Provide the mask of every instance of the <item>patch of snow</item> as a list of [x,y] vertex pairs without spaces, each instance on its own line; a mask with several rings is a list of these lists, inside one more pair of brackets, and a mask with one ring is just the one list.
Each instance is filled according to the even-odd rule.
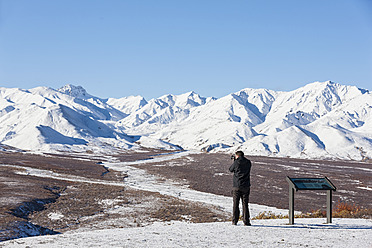
[[62,219],[64,216],[62,213],[58,212],[53,212],[48,214],[48,218],[52,220],[53,221]]
[[366,190],[372,191],[372,188],[367,186],[368,187],[356,187],[358,188]]
[[113,206],[121,202],[123,202],[122,200],[118,199],[104,199],[98,202],[98,203],[103,205],[106,206]]

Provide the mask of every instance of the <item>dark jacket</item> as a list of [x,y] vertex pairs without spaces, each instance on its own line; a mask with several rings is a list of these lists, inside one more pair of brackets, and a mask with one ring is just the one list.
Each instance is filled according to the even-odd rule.
[[234,173],[233,178],[233,188],[245,189],[249,187],[250,187],[250,179],[251,161],[244,157],[238,157],[231,166],[230,165],[229,171]]

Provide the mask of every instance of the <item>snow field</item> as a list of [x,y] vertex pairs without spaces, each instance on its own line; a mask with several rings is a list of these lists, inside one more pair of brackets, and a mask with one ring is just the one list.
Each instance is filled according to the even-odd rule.
[[132,228],[123,228],[83,232],[75,231],[59,235],[24,238],[5,242],[0,245],[4,247],[108,247],[318,247],[329,247],[348,248],[353,247],[368,248],[372,247],[372,221],[360,219],[334,219],[332,224],[323,224],[324,219],[296,219],[294,225],[287,225],[288,220],[282,219],[280,220],[258,220],[252,221],[253,226],[247,227],[242,225],[234,226],[226,222],[196,224],[184,222],[177,222],[155,223],[146,227]]

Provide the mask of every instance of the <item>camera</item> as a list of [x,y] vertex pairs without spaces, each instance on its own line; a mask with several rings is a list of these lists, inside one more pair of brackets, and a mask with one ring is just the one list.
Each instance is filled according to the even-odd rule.
[[235,161],[236,159],[235,154],[231,155],[230,159]]

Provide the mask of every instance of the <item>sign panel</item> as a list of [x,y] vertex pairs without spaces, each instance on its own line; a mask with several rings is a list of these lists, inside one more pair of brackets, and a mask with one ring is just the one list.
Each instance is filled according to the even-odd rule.
[[297,190],[336,190],[336,188],[326,177],[324,178],[289,178],[288,176],[288,178],[295,188]]
[[295,191],[302,190],[327,190],[327,223],[332,223],[332,191],[336,191],[336,187],[332,183],[327,177],[321,178],[291,178],[287,176],[286,180],[288,181],[289,185],[289,224],[294,225],[294,195]]

